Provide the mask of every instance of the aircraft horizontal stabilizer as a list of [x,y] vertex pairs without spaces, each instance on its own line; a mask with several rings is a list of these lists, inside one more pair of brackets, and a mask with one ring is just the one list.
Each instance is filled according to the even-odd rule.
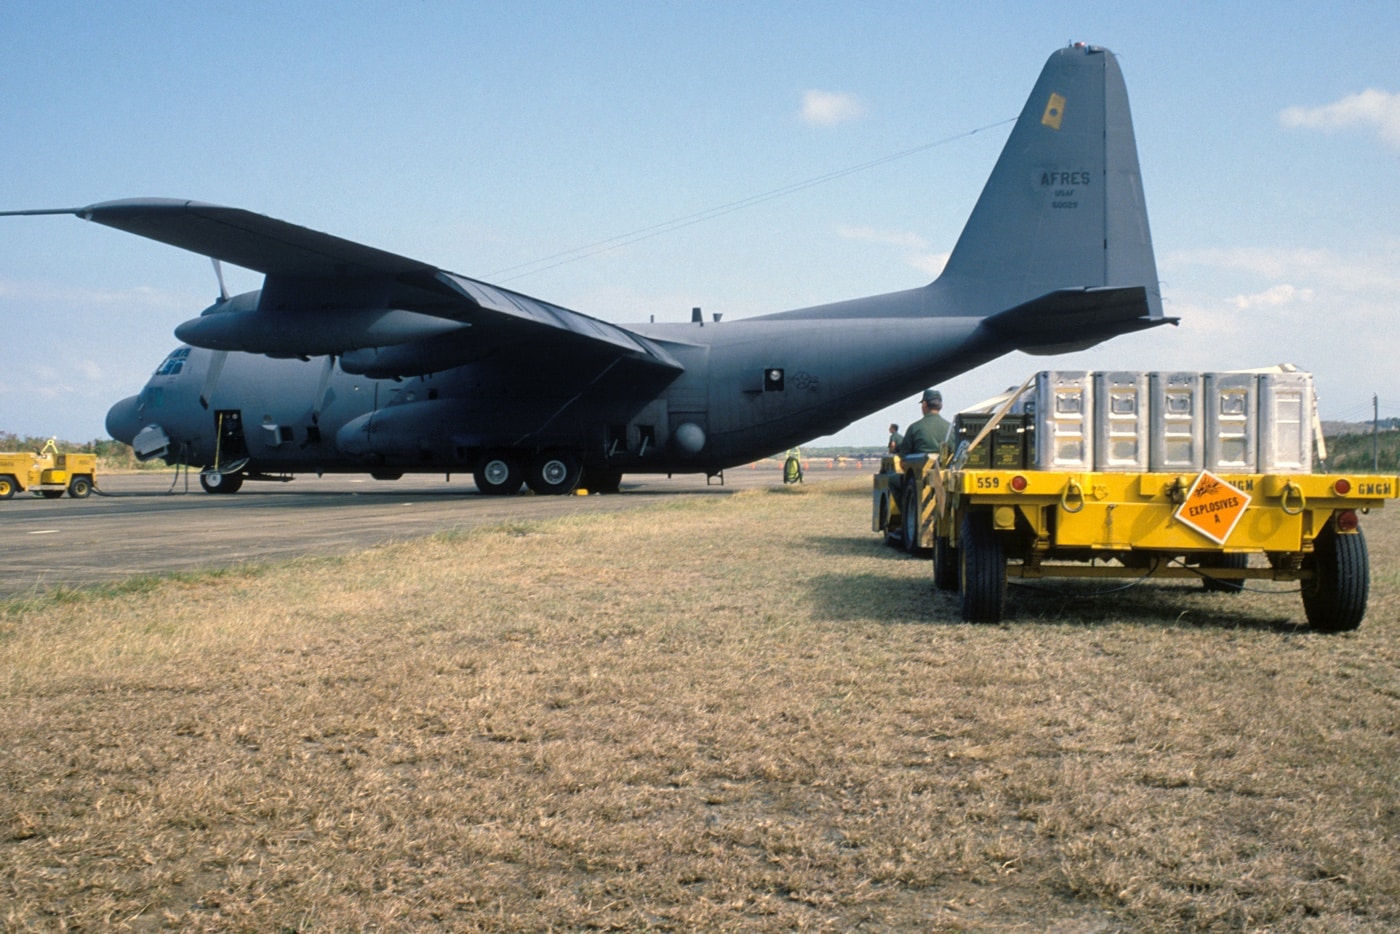
[[1166,324],[1178,324],[1179,318],[1152,316],[1146,289],[1140,286],[1113,288],[1064,289],[1052,292],[984,319],[983,325],[999,339],[1024,352],[1035,354],[1059,353],[1093,346],[1109,338]]

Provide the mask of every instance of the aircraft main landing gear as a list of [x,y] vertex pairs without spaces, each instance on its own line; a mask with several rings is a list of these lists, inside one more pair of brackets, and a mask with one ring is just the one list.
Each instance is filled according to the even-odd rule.
[[526,482],[532,492],[542,495],[561,495],[572,493],[578,485],[581,474],[581,462],[579,457],[571,452],[563,450],[550,450],[536,456],[526,477]]
[[582,474],[582,457],[574,451],[560,448],[547,450],[537,454],[507,449],[490,450],[485,453],[473,471],[473,478],[480,494],[496,496],[508,496],[517,493],[524,483],[536,495],[565,495],[573,492],[579,485]]
[[524,481],[524,473],[516,456],[508,451],[493,451],[486,454],[473,472],[474,481],[479,491],[485,495],[507,496],[517,493]]

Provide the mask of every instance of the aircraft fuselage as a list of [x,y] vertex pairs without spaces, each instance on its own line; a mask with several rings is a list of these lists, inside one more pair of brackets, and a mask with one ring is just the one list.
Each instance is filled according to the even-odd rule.
[[[107,421],[110,434],[130,443],[145,426],[158,426],[169,439],[168,461],[218,469],[233,464],[249,474],[352,471],[381,473],[474,471],[486,451],[515,452],[522,464],[549,448],[579,452],[586,473],[718,473],[839,429],[855,419],[982,362],[997,352],[974,317],[795,320],[763,319],[630,326],[631,330],[663,345],[685,368],[677,377],[648,385],[634,373],[623,383],[609,381],[609,361],[581,359],[552,362],[548,372],[487,361],[394,381],[349,373],[328,358],[283,359],[231,352],[211,388],[206,380],[216,352],[184,346],[171,352],[140,393],[114,405]],[[560,366],[574,368],[591,388],[563,402],[549,390]]]

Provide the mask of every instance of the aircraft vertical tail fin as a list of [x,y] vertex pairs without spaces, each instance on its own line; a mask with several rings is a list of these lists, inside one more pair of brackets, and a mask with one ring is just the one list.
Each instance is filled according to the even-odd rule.
[[947,295],[962,314],[988,316],[1067,290],[1134,287],[1144,288],[1146,325],[1164,322],[1158,281],[1127,94],[1116,58],[1106,49],[1077,44],[1051,54],[939,279],[930,287]]

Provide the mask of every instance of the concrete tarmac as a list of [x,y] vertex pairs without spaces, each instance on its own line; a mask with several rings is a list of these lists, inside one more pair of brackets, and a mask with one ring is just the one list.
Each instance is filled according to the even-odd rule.
[[247,482],[236,495],[204,494],[195,475],[177,477],[172,473],[99,475],[100,494],[82,500],[41,498],[24,492],[0,503],[0,601],[46,592],[62,587],[83,587],[148,575],[226,567],[240,563],[359,551],[383,543],[512,520],[539,520],[566,515],[638,509],[678,495],[728,496],[739,490],[782,485],[781,471],[773,467],[740,467],[725,472],[723,486],[700,475],[625,476],[621,493],[611,495],[490,497],[478,494],[469,476],[409,475],[397,481],[376,481],[364,475],[299,476],[290,483]]

